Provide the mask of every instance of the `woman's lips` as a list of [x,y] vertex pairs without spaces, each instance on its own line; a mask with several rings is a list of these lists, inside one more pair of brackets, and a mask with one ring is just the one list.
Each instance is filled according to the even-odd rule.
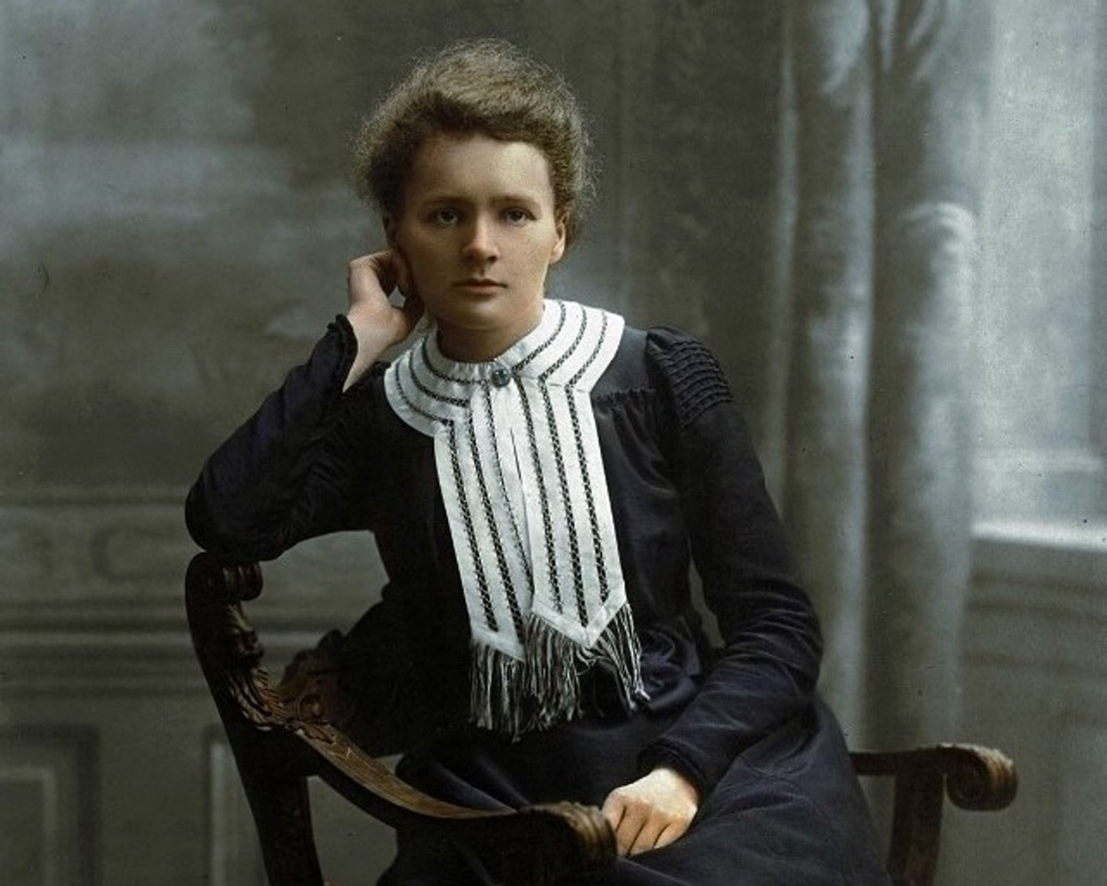
[[502,288],[506,285],[501,282],[488,278],[467,278],[454,284],[455,288],[459,288],[469,291],[484,293],[490,293]]

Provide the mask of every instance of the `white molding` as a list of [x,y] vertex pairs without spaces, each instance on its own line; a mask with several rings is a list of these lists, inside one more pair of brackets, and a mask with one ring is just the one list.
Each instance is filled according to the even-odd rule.
[[[96,881],[95,860],[98,847],[96,824],[95,788],[100,778],[96,731],[83,725],[57,724],[44,728],[21,726],[0,726],[0,783],[21,783],[40,786],[40,808],[22,810],[23,814],[38,819],[42,867],[38,872],[42,886],[91,886]],[[5,859],[0,856],[0,882],[25,882],[26,871],[5,870]]]
[[264,886],[266,880],[254,824],[231,749],[221,728],[217,726],[209,730],[205,738],[208,793],[207,833],[208,875],[212,886]]
[[1107,520],[1107,465],[1101,453],[1085,446],[1029,449],[986,449],[977,451],[974,458],[974,491],[979,512],[989,518],[1003,519],[1008,516],[1030,520],[1075,517],[1079,519],[1096,517]]
[[1070,585],[1107,590],[1107,516],[1096,518],[1075,518],[1051,520],[998,520],[978,522],[974,527],[974,569],[978,581],[1005,578],[1025,583],[1039,583],[1043,585]]

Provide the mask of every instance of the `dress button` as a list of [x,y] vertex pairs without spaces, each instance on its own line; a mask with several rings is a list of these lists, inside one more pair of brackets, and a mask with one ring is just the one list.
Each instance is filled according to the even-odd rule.
[[491,371],[490,379],[493,385],[497,387],[503,387],[509,384],[511,380],[511,374],[509,370],[501,366],[497,366]]

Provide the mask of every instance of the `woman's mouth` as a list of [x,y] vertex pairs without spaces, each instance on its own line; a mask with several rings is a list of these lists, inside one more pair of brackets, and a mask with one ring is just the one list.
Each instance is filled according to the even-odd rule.
[[505,287],[505,284],[491,278],[484,278],[472,277],[454,283],[454,287],[468,291],[486,294],[494,292]]

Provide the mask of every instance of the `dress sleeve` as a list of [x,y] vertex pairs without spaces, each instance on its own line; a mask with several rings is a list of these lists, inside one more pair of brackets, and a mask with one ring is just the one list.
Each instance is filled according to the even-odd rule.
[[642,769],[669,764],[691,777],[705,797],[739,753],[810,703],[817,680],[822,649],[818,621],[808,597],[801,588],[780,519],[765,487],[762,469],[745,426],[734,406],[724,375],[711,353],[696,340],[670,329],[652,330],[647,341],[648,355],[669,398],[674,432],[673,454],[692,555],[703,585],[705,601],[717,619],[725,646],[699,692],[672,727],[642,753]]
[[256,413],[207,459],[187,498],[185,517],[190,534],[200,547],[230,557],[252,560],[271,560],[303,539],[335,531],[371,527],[372,518],[367,500],[356,492],[368,488],[371,459],[357,456],[355,445],[371,421],[370,389],[383,368],[377,366],[345,393],[341,389],[356,354],[357,341],[346,317],[338,316],[314,348],[308,360],[290,372],[281,387],[266,398]]

